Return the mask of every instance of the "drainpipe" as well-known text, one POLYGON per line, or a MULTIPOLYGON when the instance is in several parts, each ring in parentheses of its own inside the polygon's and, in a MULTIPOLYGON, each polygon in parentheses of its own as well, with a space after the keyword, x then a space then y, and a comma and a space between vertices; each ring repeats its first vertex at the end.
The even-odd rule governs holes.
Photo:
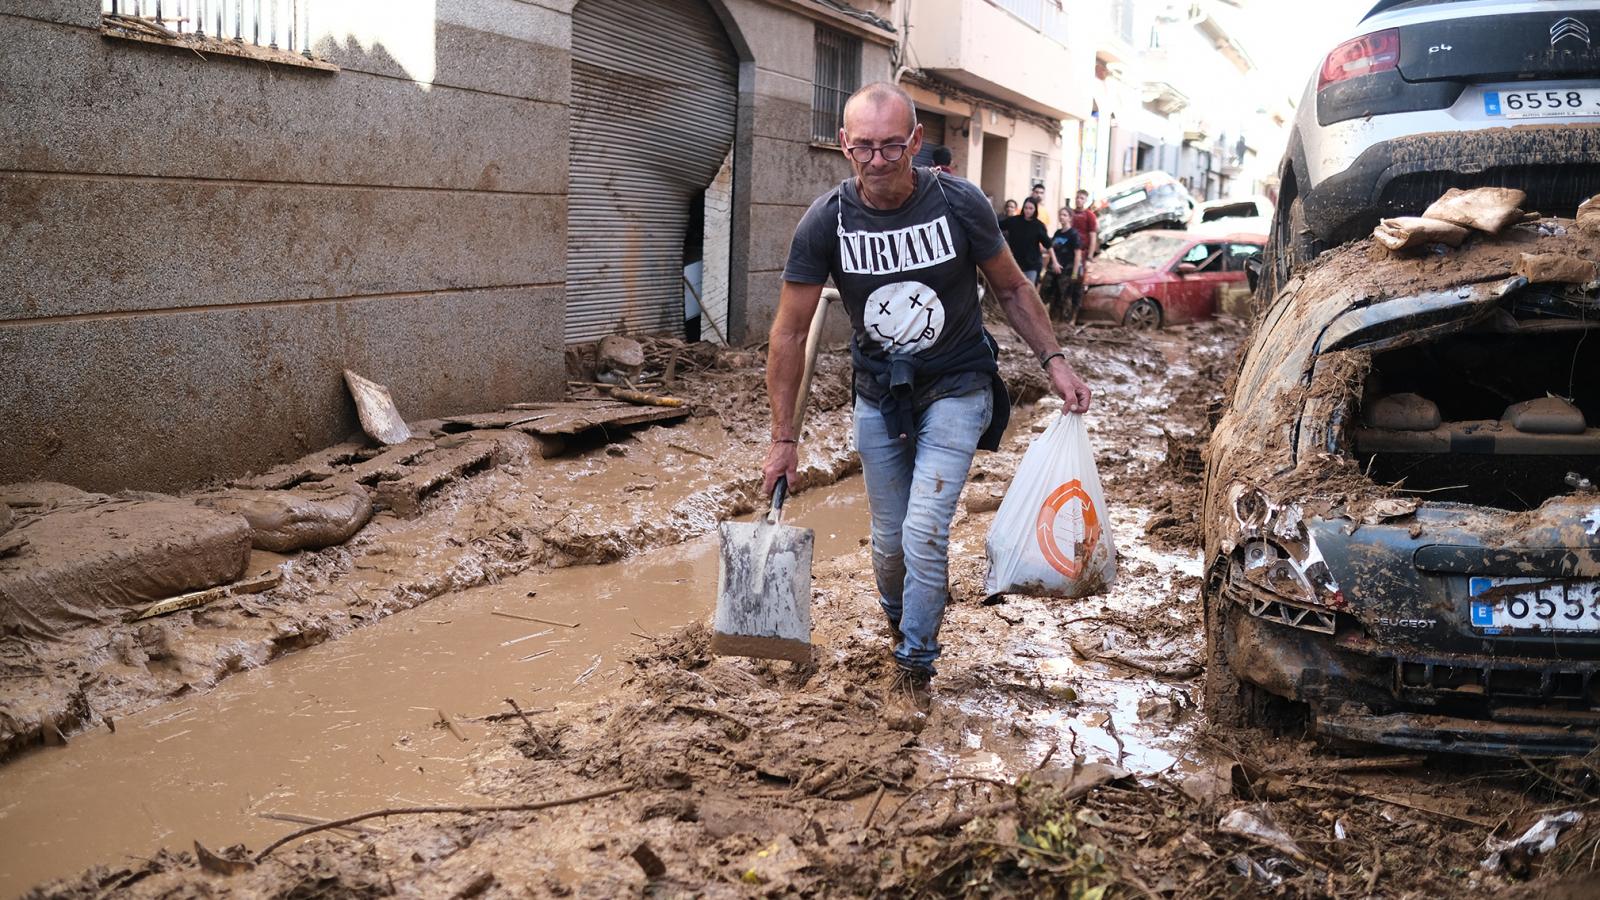
POLYGON ((899 40, 896 45, 895 68, 891 81, 892 84, 898 85, 905 74, 912 71, 911 67, 904 64, 908 57, 909 35, 910 31, 909 16, 911 0, 901 0, 902 8, 902 23, 899 40))

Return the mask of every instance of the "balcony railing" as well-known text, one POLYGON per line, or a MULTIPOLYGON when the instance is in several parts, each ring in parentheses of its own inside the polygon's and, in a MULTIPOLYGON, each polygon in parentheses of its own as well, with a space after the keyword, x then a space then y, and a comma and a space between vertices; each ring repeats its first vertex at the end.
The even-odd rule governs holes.
POLYGON ((1067 26, 1067 15, 1060 0, 990 0, 1034 29, 1039 31, 1059 43, 1066 44, 1068 39, 1067 26))

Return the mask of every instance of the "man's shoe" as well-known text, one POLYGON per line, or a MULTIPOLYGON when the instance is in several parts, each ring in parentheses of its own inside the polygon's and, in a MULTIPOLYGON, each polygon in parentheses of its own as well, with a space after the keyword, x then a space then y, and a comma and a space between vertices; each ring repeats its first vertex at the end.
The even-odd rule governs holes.
POLYGON ((898 668, 890 687, 885 706, 886 720, 891 729, 901 731, 920 732, 926 724, 932 708, 931 673, 924 670, 898 668))

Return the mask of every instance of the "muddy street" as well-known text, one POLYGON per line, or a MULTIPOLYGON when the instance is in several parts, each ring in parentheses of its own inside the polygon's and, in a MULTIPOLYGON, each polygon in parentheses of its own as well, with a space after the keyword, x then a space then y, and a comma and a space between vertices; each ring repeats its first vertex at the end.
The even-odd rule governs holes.
MULTIPOLYGON (((0 768, 0 894, 186 896, 226 889, 243 895, 602 896, 666 891, 735 896, 1083 892, 1105 887, 1115 895, 1231 896, 1281 885, 1291 894, 1497 892, 1510 882, 1475 873, 1485 835, 1531 808, 1524 781, 1484 771, 1469 789, 1424 757, 1340 756, 1295 732, 1216 729, 1198 714, 1203 659, 1198 538, 1200 448, 1244 328, 1225 320, 1152 334, 1093 328, 1065 338, 1075 367, 1094 376, 1101 399, 1089 419, 1121 557, 1118 581, 1105 595, 1078 601, 983 596, 984 540, 1000 496, 1028 443, 1060 412, 1049 397, 1020 408, 1001 452, 979 456, 952 533, 952 594, 932 715, 921 733, 894 730, 883 713, 892 667, 872 586, 864 491, 850 461, 838 399, 810 427, 818 445, 790 515, 816 532, 814 667, 711 656, 706 625, 715 596, 717 512, 748 515, 759 417, 722 402, 723 413, 649 428, 564 458, 493 467, 441 488, 416 520, 377 519, 348 549, 285 558, 285 585, 251 602, 301 623, 338 621, 356 609, 379 615, 318 632, 325 641, 160 700, 144 689, 94 695, 95 714, 61 746, 30 750, 0 768), (615 549, 558 557, 527 553, 455 588, 437 569, 461 569, 462 528, 494 518, 487 541, 554 508, 615 549), (618 792, 543 810, 375 817, 280 847, 255 866, 243 861, 300 827, 386 809, 534 804, 614 790, 618 792), (197 863, 198 847, 227 858, 197 863), (702 479, 675 485, 668 469, 702 479)), ((249 639, 224 611, 168 616, 172 643, 206 648, 249 639)), ((755 359, 704 373, 706 394, 748 398, 760 381, 755 359)), ((826 362, 818 391, 837 390, 841 365, 826 362)), ((1026 397, 1031 373, 1016 364, 1007 370, 1026 397)))

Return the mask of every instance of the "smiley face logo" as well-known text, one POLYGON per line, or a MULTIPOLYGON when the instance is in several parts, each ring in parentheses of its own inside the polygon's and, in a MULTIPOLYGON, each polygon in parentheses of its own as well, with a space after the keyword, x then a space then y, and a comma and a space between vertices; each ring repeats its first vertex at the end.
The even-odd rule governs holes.
POLYGON ((868 297, 864 314, 866 332, 888 352, 894 354, 913 354, 934 346, 942 333, 946 321, 942 301, 931 287, 917 281, 905 281, 881 286, 868 297))

